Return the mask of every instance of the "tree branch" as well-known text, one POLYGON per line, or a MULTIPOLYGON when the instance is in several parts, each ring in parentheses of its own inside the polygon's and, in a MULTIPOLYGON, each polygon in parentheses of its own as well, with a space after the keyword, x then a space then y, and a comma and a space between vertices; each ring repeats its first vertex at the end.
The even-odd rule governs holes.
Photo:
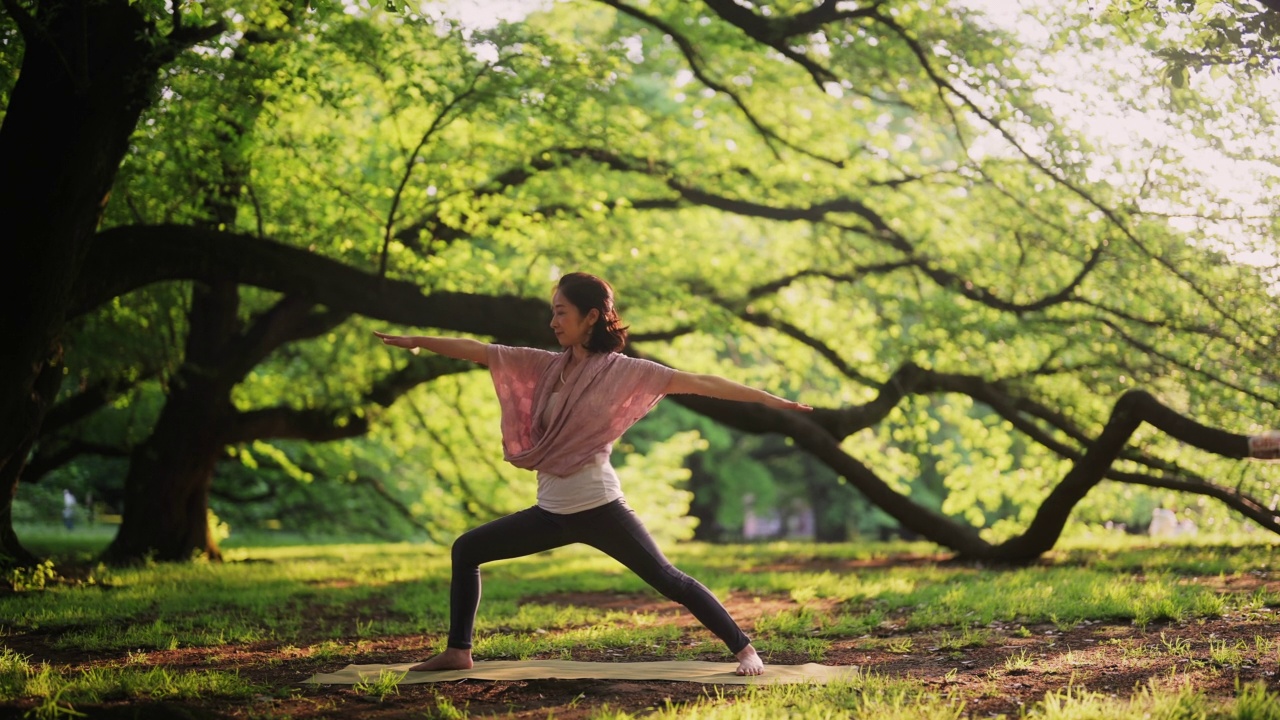
POLYGON ((1043 502, 1025 533, 996 547, 995 551, 1002 558, 1012 560, 1031 560, 1049 550, 1055 544, 1070 513, 1078 503, 1104 476, 1138 427, 1145 421, 1179 441, 1226 458, 1241 459, 1249 457, 1248 437, 1206 426, 1183 416, 1164 405, 1146 391, 1129 391, 1118 400, 1102 433, 1043 502))
POLYGON ((702 0, 705 4, 724 20, 737 27, 753 39, 772 48, 799 65, 809 74, 819 88, 823 88, 826 83, 839 81, 835 74, 792 47, 786 41, 798 34, 813 32, 824 22, 842 19, 873 16, 870 8, 850 11, 836 11, 835 3, 827 2, 809 11, 794 16, 771 20, 761 17, 745 6, 730 0, 702 0))
POLYGON ((340 411, 325 409, 297 409, 283 406, 241 412, 236 414, 228 423, 222 442, 231 444, 269 439, 297 439, 315 442, 323 442, 358 437, 367 433, 369 426, 368 420, 344 410, 340 411))
POLYGON ((349 313, 336 311, 311 314, 314 303, 294 296, 285 296, 271 308, 255 317, 250 327, 233 341, 224 370, 229 377, 242 378, 272 352, 288 343, 317 336, 333 328, 349 317, 349 313))
POLYGON ((242 234, 178 225, 117 227, 101 233, 89 249, 87 265, 96 271, 79 275, 69 316, 77 316, 115 297, 157 282, 184 279, 211 281, 219 279, 269 289, 324 306, 398 324, 438 328, 502 338, 506 343, 547 344, 545 300, 451 292, 424 293, 416 283, 381 278, 298 248, 242 234), (148 257, 147 263, 137 263, 137 257, 148 257))
POLYGON ((417 386, 443 376, 473 371, 480 367, 473 363, 433 354, 413 359, 397 371, 380 379, 365 395, 366 401, 388 408, 402 395, 417 386))
POLYGON ((632 17, 652 26, 672 38, 686 59, 692 73, 704 86, 729 98, 761 137, 775 158, 781 161, 781 156, 774 144, 776 142, 792 150, 814 159, 838 168, 844 168, 844 161, 824 157, 798 146, 783 138, 775 131, 763 124, 747 106, 738 93, 712 78, 707 74, 694 44, 673 26, 663 20, 618 0, 598 0, 614 8, 619 12, 632 17))
MULTIPOLYGON (((467 89, 450 99, 436 116, 425 132, 412 152, 407 155, 405 172, 393 196, 384 231, 384 239, 379 266, 378 276, 386 276, 389 246, 393 236, 393 229, 403 193, 412 175, 418 155, 435 134, 440 129, 449 113, 474 94, 481 79, 487 75, 493 65, 485 65, 482 70, 473 76, 467 89)), ((494 64, 501 64, 501 58, 494 64)))
POLYGON ((36 484, 49 473, 84 455, 94 455, 113 458, 128 458, 131 452, 128 448, 108 444, 85 441, 77 439, 55 445, 55 449, 51 450, 42 445, 25 468, 22 477, 24 483, 36 484))
POLYGON ((41 437, 49 437, 92 414, 119 396, 133 389, 139 384, 155 377, 156 370, 149 370, 133 379, 115 378, 100 381, 90 385, 83 390, 50 408, 40 429, 41 437))

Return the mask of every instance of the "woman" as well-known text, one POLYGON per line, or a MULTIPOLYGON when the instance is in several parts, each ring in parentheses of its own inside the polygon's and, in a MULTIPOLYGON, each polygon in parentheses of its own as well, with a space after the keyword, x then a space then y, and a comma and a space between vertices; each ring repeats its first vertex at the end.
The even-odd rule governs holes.
POLYGON ((807 411, 812 408, 716 376, 691 374, 620 354, 628 335, 614 308, 613 290, 606 281, 585 273, 572 273, 561 278, 553 295, 551 327, 564 351, 557 353, 536 349, 511 347, 458 338, 397 336, 375 333, 386 345, 433 352, 489 366, 501 408, 501 427, 505 459, 518 467, 537 470, 537 505, 464 533, 453 544, 450 628, 446 650, 410 670, 472 669, 472 632, 481 592, 479 565, 496 560, 524 556, 579 541, 609 554, 667 597, 680 603, 724 642, 739 661, 737 675, 762 675, 764 664, 746 636, 707 587, 672 566, 626 503, 609 460, 613 442, 668 394, 696 394, 729 400, 757 402, 774 408, 807 411))

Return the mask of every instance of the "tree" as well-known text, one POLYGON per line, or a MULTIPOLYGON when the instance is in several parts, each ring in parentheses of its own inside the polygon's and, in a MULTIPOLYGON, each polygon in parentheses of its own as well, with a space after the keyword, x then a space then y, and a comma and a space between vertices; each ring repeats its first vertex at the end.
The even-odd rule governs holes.
POLYGON ((219 24, 186 25, 176 9, 166 32, 145 17, 140 7, 126 2, 79 2, 39 3, 32 12, 14 0, 3 3, 12 24, 6 40, 23 45, 21 69, 9 95, 0 136, 0 180, 8 189, 0 206, 14 240, 4 264, 3 284, 12 291, 10 306, 25 309, 4 314, 0 331, 10 344, 0 364, 5 380, 0 396, 0 483, 5 501, 0 504, 0 556, 27 562, 33 559, 13 536, 9 512, 18 477, 61 377, 59 337, 69 298, 132 132, 153 91, 158 71, 189 46, 222 32, 219 24))
MULTIPOLYGON (((91 274, 77 277, 70 306, 78 314, 155 282, 197 281, 222 300, 225 324, 244 284, 280 294, 254 311, 281 304, 536 343, 543 308, 529 281, 587 261, 603 275, 625 279, 631 321, 646 331, 637 350, 689 369, 711 369, 825 401, 811 419, 683 397, 681 403, 738 430, 783 434, 910 529, 970 556, 1023 561, 1051 548, 1073 506, 1103 478, 1214 496, 1266 527, 1277 529, 1264 503, 1267 475, 1233 491, 1222 480, 1248 452, 1249 420, 1273 411, 1275 335, 1266 274, 1235 261, 1220 245, 1192 241, 1147 208, 1183 204, 1192 187, 1132 162, 1111 162, 1057 117, 1012 38, 955 8, 928 9, 912 3, 836 4, 764 11, 718 0, 698 4, 605 2, 507 24, 425 61, 404 41, 420 20, 329 23, 326 29, 355 61, 325 64, 325 74, 286 73, 269 90, 273 125, 254 124, 254 191, 227 197, 244 209, 230 226, 209 227, 206 202, 174 202, 188 216, 119 218, 90 245, 91 274), (943 482, 959 483, 959 466, 985 468, 993 487, 1033 487, 1016 497, 1027 515, 998 528, 914 504, 872 468, 882 465, 909 475, 925 457, 952 468, 943 482), (987 426, 958 419, 955 445, 904 456, 900 449, 929 439, 910 403, 979 404, 1004 420, 987 426), (1142 421, 1210 454, 1201 455, 1154 436, 1140 436, 1140 449, 1123 449, 1142 421)), ((215 366, 236 332, 187 340, 192 359, 208 344, 215 366)), ((140 174, 118 194, 166 207, 140 174)), ((1110 35, 1081 45, 1115 43, 1110 35)))

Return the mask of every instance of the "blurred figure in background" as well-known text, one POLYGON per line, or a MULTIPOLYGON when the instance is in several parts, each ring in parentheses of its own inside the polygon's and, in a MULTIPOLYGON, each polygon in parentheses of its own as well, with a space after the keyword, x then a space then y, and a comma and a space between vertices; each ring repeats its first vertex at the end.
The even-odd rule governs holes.
POLYGON ((76 498, 69 489, 64 489, 64 506, 62 515, 64 527, 69 530, 74 529, 75 519, 75 508, 77 504, 76 498))

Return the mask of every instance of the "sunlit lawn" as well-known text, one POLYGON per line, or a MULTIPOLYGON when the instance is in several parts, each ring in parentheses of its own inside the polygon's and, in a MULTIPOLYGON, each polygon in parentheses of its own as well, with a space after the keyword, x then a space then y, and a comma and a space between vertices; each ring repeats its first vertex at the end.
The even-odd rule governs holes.
MULTIPOLYGON (((114 662, 82 670, 5 648, 0 659, 0 702, 94 703, 123 698, 241 698, 284 692, 215 668, 194 672, 152 667, 144 663, 147 652, 266 644, 284 655, 341 666, 359 641, 398 636, 428 636, 439 646, 447 629, 448 551, 416 544, 228 545, 225 564, 158 565, 121 570, 92 565, 83 581, 65 582, 26 578, 24 592, 0 595, 0 638, 39 637, 52 652, 88 651, 114 662)), ((1238 593, 1187 578, 1273 573, 1274 544, 1182 544, 1150 549, 1138 538, 1111 538, 1061 549, 1037 566, 1003 569, 925 561, 877 567, 876 558, 939 553, 929 544, 851 544, 683 545, 670 548, 671 559, 719 595, 786 602, 786 609, 760 616, 752 632, 763 653, 822 663, 834 642, 911 653, 914 631, 929 631, 936 652, 989 643, 988 625, 1073 627, 1079 623, 1104 622, 1138 626, 1271 610, 1280 598, 1262 585, 1238 593)), ((667 616, 561 602, 564 593, 615 593, 662 599, 615 562, 586 548, 568 548, 539 556, 487 565, 475 653, 483 658, 575 657, 575 653, 615 649, 619 654, 684 659, 723 651, 708 632, 673 626, 667 616)), ((759 687, 724 703, 712 698, 676 709, 654 710, 654 718, 778 718, 778 707, 803 708, 798 717, 962 717, 966 698, 938 692, 909 679, 866 674, 859 684, 810 690, 759 687)), ((1033 712, 1048 717, 1280 717, 1280 699, 1246 684, 1239 704, 1210 699, 1191 691, 1170 694, 1134 691, 1115 698, 1081 689, 1046 695, 1033 712)), ((26 529, 23 538, 32 548, 83 566, 111 537, 103 530, 26 529)), ((1244 649, 1224 644, 1213 652, 1247 654, 1238 661, 1278 664, 1277 648, 1260 641, 1244 649)), ((634 712, 601 708, 595 717, 640 717, 634 712)))

